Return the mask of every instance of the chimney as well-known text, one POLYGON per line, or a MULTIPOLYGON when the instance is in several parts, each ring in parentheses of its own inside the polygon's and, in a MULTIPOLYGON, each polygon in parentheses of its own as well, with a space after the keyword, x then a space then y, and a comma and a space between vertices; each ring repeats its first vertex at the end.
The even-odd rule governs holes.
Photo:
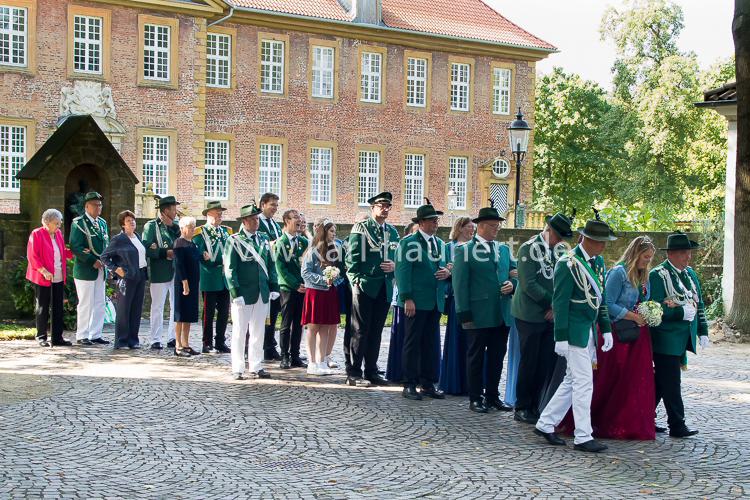
POLYGON ((337 0, 352 18, 353 22, 359 23, 379 25, 382 24, 382 0, 337 0))

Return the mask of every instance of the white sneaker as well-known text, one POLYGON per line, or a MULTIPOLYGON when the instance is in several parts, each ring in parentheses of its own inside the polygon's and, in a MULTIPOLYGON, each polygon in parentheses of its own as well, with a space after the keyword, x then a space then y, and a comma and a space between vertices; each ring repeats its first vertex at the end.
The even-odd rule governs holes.
POLYGON ((338 363, 332 360, 331 356, 330 355, 326 357, 326 364, 328 368, 334 369, 339 367, 338 363))
POLYGON ((317 368, 317 364, 312 362, 309 362, 307 369, 307 374, 312 375, 318 375, 317 368))
POLYGON ((333 373, 335 372, 327 367, 325 362, 322 362, 317 364, 317 369, 318 373, 316 374, 326 376, 335 374, 333 373))

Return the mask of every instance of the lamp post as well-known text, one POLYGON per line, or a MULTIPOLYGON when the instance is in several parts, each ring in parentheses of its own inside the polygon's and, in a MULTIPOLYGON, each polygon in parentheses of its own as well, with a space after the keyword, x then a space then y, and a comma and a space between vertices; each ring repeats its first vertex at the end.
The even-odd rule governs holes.
POLYGON ((519 228, 523 228, 525 215, 522 207, 520 203, 520 176, 521 164, 524 159, 527 152, 529 138, 531 127, 523 118, 520 106, 516 118, 508 127, 509 141, 513 158, 515 159, 516 167, 515 206, 514 227, 519 228))
POLYGON ((449 189, 447 194, 448 202, 448 207, 450 212, 451 220, 451 228, 454 223, 454 212, 458 195, 453 189, 449 189))

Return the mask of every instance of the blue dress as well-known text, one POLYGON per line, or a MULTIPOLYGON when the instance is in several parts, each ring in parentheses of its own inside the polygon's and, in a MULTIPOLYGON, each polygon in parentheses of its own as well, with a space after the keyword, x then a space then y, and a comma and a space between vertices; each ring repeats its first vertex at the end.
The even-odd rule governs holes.
POLYGON ((405 318, 403 308, 395 305, 392 308, 392 322, 387 365, 386 372, 386 379, 394 383, 400 383, 402 380, 402 358, 404 338, 405 322, 405 318))
POLYGON ((200 263, 202 256, 198 248, 193 242, 181 237, 174 242, 174 264, 175 268, 174 285, 174 322, 198 323, 199 308, 198 303, 199 295, 200 263), (183 295, 182 280, 187 280, 189 287, 189 295, 183 295))
POLYGON ((509 334, 509 341, 507 353, 507 364, 505 388, 505 397, 504 402, 510 405, 514 405, 516 400, 516 387, 518 375, 518 370, 520 359, 520 343, 518 333, 514 319, 509 334))
MULTIPOLYGON (((467 395, 467 348, 466 335, 459 322, 456 312, 453 291, 450 283, 447 288, 448 297, 446 306, 448 315, 440 377, 439 388, 448 394, 459 395, 467 395)), ((449 242, 447 248, 451 261, 456 242, 449 242)))

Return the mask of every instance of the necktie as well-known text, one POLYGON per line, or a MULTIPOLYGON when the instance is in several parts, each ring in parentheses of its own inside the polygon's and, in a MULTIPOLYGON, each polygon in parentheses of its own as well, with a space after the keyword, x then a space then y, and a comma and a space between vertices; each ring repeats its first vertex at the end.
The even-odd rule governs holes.
POLYGON ((296 251, 297 240, 297 236, 293 236, 295 237, 292 237, 292 243, 291 241, 292 250, 295 251, 296 251))
POLYGON ((430 252, 433 257, 437 257, 438 251, 437 253, 437 248, 434 236, 429 239, 430 252))
POLYGON ((379 232, 381 240, 385 239, 384 238, 384 226, 380 225, 382 226, 379 226, 379 232))

